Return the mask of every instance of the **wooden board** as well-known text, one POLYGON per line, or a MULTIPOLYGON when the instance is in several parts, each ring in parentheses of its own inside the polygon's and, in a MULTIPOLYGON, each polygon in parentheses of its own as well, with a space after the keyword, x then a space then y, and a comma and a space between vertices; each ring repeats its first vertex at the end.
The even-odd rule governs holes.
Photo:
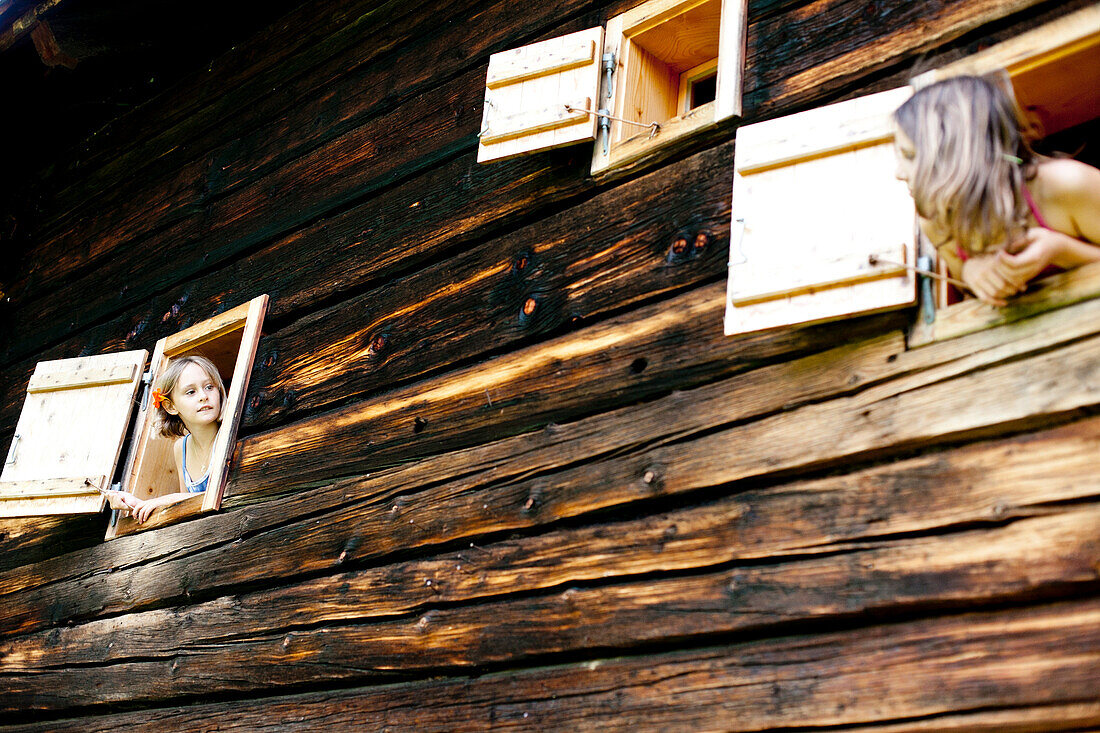
POLYGON ((9 517, 64 513, 95 513, 103 508, 106 499, 97 491, 85 485, 84 480, 89 477, 103 490, 113 476, 148 352, 144 350, 39 363, 30 381, 30 386, 0 480, 0 516, 9 517))
MULTIPOLYGON (((692 648, 749 633, 780 632, 788 623, 839 617, 865 620, 863 633, 893 638, 895 656, 906 638, 884 621, 906 606, 913 610, 974 601, 989 603, 1053 592, 1060 584, 1085 589, 1094 579, 1096 507, 1087 519, 1079 509, 1069 524, 1047 516, 1000 530, 963 533, 945 542, 897 542, 882 548, 759 569, 743 568, 636 583, 604 585, 453 608, 427 608, 415 616, 364 624, 344 623, 263 633, 234 627, 233 612, 222 605, 211 629, 198 622, 180 629, 176 612, 158 611, 128 619, 112 619, 37 638, 5 642, 6 656, 0 666, 12 688, 0 704, 6 715, 29 710, 63 711, 69 708, 125 702, 151 702, 170 696, 201 695, 215 683, 221 691, 277 688, 292 685, 393 679, 396 673, 427 675, 503 661, 537 663, 546 655, 571 651, 591 658, 591 639, 600 638, 599 657, 635 653, 644 659, 647 645, 667 639, 692 648), (164 636, 171 635, 171 675, 151 674, 167 663, 148 660, 164 652, 164 636), (1060 546, 1059 529, 1071 533, 1060 546), (203 632, 219 640, 210 644, 203 632)), ((1076 702, 1100 672, 1100 601, 1094 598, 1031 611, 1011 634, 998 613, 957 625, 985 655, 1003 647, 1057 661, 1056 647, 1065 651, 1056 676, 1032 681, 1032 693, 1047 701, 1076 702)), ((962 638, 926 658, 930 673, 951 675, 962 638)), ((1016 671, 986 687, 985 695, 1019 694, 1016 671)), ((877 680, 900 660, 862 660, 870 679, 877 680)), ((760 643, 759 654, 770 658, 785 644, 774 638, 760 643)), ((819 647, 831 634, 801 638, 796 646, 819 647)), ((965 700, 971 699, 971 686, 954 684, 948 689, 965 700)), ((820 710, 814 703, 799 714, 820 710)), ((950 706, 931 711, 954 712, 950 706)), ((936 618, 921 625, 935 627, 936 618)))
POLYGON ((985 304, 975 299, 969 299, 938 310, 934 322, 929 324, 918 318, 910 331, 908 343, 913 347, 954 338, 983 329, 1014 322, 1048 311, 1100 296, 1100 263, 1094 263, 1040 280, 1031 284, 1025 293, 1010 300, 1004 308, 985 304))
POLYGON ((912 81, 918 88, 942 79, 963 74, 976 75, 1007 72, 1020 109, 1033 122, 1037 136, 1052 134, 1095 118, 1100 110, 1100 7, 1093 4, 940 68, 920 75, 912 81))
POLYGON ((904 184, 894 178, 891 112, 912 93, 904 87, 771 121, 739 128, 738 135, 725 333, 731 335, 798 323, 809 323, 909 305, 916 301, 916 277, 897 266, 916 262, 913 203, 904 184), (870 256, 884 260, 885 264, 871 265, 870 256))
POLYGON ((482 127, 479 137, 478 162, 482 163, 594 139, 597 123, 595 112, 602 106, 597 102, 603 47, 603 27, 596 27, 491 55, 487 74, 482 127))
MULTIPOLYGON (((106 576, 91 589, 77 569, 102 562, 94 551, 60 561, 48 571, 55 583, 37 591, 44 570, 5 575, 0 586, 12 589, 0 605, 0 627, 13 631, 35 629, 53 617, 74 618, 159 604, 170 598, 200 598, 236 584, 333 568, 345 563, 539 525, 623 505, 728 485, 748 478, 818 469, 845 460, 868 460, 970 435, 1014 431, 1088 404, 1089 342, 1047 354, 1053 344, 1072 342, 1095 330, 1098 301, 1079 305, 1076 319, 1059 310, 1010 329, 992 330, 915 351, 904 352, 900 336, 768 368, 705 388, 698 398, 680 393, 645 405, 489 445, 414 463, 403 469, 304 491, 206 521, 202 536, 220 560, 202 552, 194 557, 172 555, 162 563, 144 563, 145 545, 130 537, 111 545, 109 558, 135 566, 106 576), (1027 386, 1053 362, 1066 374, 1042 394, 1027 386), (974 395, 974 374, 982 374, 990 393, 974 395), (1017 401, 1001 400, 1004 392, 1022 395, 1017 401), (326 506, 336 510, 329 519, 319 520, 326 506), (707 436, 726 421, 734 427, 707 436), (286 521, 300 514, 310 515, 299 522, 286 521), (73 574, 63 588, 59 578, 73 574)), ((956 497, 958 485, 986 475, 960 524, 1002 517, 1015 505, 997 494, 1021 480, 1013 496, 1029 495, 1026 503, 1069 500, 1061 491, 1090 484, 1093 433, 1078 440, 1070 434, 1030 444, 1037 455, 1058 456, 1058 480, 1019 463, 1030 455, 1012 439, 996 447, 988 460, 963 468, 942 483, 956 497)), ((857 500, 844 482, 822 512, 863 506, 864 518, 888 533, 911 531, 941 511, 911 501, 916 515, 903 525, 869 519, 882 509, 872 501, 857 500)), ((925 461, 859 479, 868 487, 897 484, 907 475, 935 469, 940 460, 934 453, 925 461)), ((157 534, 163 542, 194 542, 194 531, 184 524, 157 534)), ((270 478, 279 461, 270 461, 257 493, 289 483, 270 478)), ((798 507, 786 504, 776 515, 787 524, 798 507)), ((700 314, 680 312, 679 316, 697 320, 700 314)))

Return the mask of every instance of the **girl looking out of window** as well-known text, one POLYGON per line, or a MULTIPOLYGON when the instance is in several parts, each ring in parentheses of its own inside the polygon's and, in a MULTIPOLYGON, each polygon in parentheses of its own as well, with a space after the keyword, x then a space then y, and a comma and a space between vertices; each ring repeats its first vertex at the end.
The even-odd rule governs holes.
POLYGON ((192 355, 173 359, 158 379, 152 394, 153 406, 157 412, 155 427, 162 436, 178 438, 173 445, 173 454, 179 482, 179 492, 144 500, 128 492, 108 492, 111 508, 127 510, 140 522, 146 521, 156 509, 169 505, 206 490, 209 479, 209 461, 221 421, 226 392, 223 382, 215 365, 203 356, 192 355))
POLYGON ((922 230, 945 260, 953 276, 964 281, 980 300, 1002 307, 1008 298, 1024 290, 1031 279, 1100 260, 1100 170, 1072 159, 1042 157, 1032 152, 1012 98, 994 81, 985 78, 962 76, 940 81, 918 91, 895 112, 896 132, 897 178, 906 182, 914 199, 922 230))

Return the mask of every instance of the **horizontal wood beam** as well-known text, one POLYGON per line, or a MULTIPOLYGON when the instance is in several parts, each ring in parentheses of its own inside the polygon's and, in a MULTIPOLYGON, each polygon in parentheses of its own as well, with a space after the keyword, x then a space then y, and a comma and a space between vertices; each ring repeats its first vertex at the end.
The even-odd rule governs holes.
MULTIPOLYGON (((446 454, 396 470, 333 485, 202 520, 199 545, 194 523, 159 530, 157 540, 167 546, 190 546, 194 553, 149 563, 144 537, 128 538, 1 576, 0 626, 12 634, 67 620, 137 609, 178 597, 208 597, 236 584, 339 568, 343 564, 510 530, 528 528, 614 506, 720 486, 752 476, 765 476, 862 454, 883 454, 917 440, 951 440, 962 431, 994 432, 994 428, 1010 429, 1091 398, 1076 380, 1087 380, 1096 357, 1090 341, 1077 342, 1081 332, 1093 329, 1098 301, 1040 317, 1007 333, 991 331, 911 352, 894 351, 888 338, 770 367, 695 391, 463 452, 446 454), (967 390, 976 370, 995 390, 1019 390, 1010 380, 1030 381, 1039 360, 1056 360, 1061 377, 1047 392, 1019 400, 986 406, 967 390), (106 564, 116 569, 90 585, 81 569, 106 564), (861 415, 891 405, 893 412, 885 424, 861 415), (776 446, 792 434, 819 437, 781 450, 776 446), (822 402, 772 415, 785 406, 818 400, 822 402), (1050 352, 1051 344, 1068 340, 1074 345, 1050 352), (958 409, 959 399, 971 400, 974 409, 958 409), (724 420, 732 427, 706 436, 724 420), (296 522, 287 519, 308 512, 311 518, 296 522), (49 588, 39 588, 45 576, 53 580, 49 588)), ((970 520, 991 515, 988 501, 970 520)))
MULTIPOLYGON (((1045 606, 937 618, 810 636, 797 636, 699 649, 508 672, 471 679, 432 681, 234 704, 228 717, 244 721, 262 706, 265 723, 294 714, 298 723, 328 719, 338 712, 360 720, 383 713, 386 724, 401 726, 403 719, 418 730, 433 729, 433 715, 439 715, 439 729, 455 730, 484 723, 487 707, 497 722, 559 730, 606 729, 601 722, 634 729, 701 726, 719 715, 737 720, 738 730, 765 730, 778 727, 815 727, 885 723, 984 711, 1004 714, 1011 708, 1051 707, 1051 712, 1074 709, 1083 720, 1096 720, 1096 708, 1090 708, 1100 667, 1100 600, 1089 599, 1045 606)), ((168 661, 147 664, 146 680, 167 676, 168 661)))

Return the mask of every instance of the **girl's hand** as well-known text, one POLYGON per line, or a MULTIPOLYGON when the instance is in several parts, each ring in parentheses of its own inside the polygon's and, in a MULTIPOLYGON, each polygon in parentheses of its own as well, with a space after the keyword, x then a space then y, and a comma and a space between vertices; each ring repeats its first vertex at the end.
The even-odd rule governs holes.
POLYGON ((138 505, 142 501, 132 494, 127 492, 115 491, 107 491, 106 494, 110 508, 117 510, 124 510, 130 514, 138 505))
POLYGON ((136 520, 140 523, 144 523, 160 505, 155 499, 143 500, 138 499, 139 504, 133 513, 136 520))
POLYGON ((997 253, 994 263, 994 269, 998 275, 1021 290, 1058 257, 1063 247, 1065 235, 1045 228, 1033 227, 1028 230, 1022 238, 1010 244, 1008 248, 997 253))
POLYGON ((1011 279, 997 271, 997 259, 1002 253, 998 252, 994 254, 972 256, 963 263, 961 272, 962 278, 969 288, 982 302, 1003 308, 1007 303, 1006 298, 1016 294, 1024 288, 1011 279))

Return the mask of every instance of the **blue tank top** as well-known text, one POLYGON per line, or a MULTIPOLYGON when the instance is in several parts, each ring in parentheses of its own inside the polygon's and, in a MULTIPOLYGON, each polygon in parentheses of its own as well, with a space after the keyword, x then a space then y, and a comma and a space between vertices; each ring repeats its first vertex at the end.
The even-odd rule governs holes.
POLYGON ((183 476, 186 488, 189 493, 200 493, 206 490, 209 479, 209 467, 199 481, 192 481, 187 469, 187 450, 190 434, 183 437, 182 452, 183 476))

